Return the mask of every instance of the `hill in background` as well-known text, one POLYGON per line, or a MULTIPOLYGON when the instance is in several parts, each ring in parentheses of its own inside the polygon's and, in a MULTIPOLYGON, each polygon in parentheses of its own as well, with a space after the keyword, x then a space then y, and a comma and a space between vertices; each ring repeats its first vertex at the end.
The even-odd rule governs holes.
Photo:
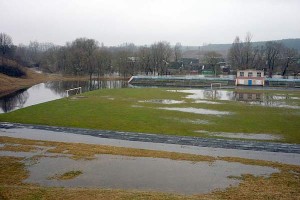
MULTIPOLYGON (((218 52, 225 56, 227 55, 227 52, 230 48, 232 44, 233 43, 229 44, 211 44, 200 46, 184 46, 183 49, 183 55, 186 57, 191 57, 196 58, 199 56, 199 52, 214 51, 218 52)), ((299 51, 300 51, 300 38, 296 38, 298 39, 290 39, 274 40, 274 41, 282 43, 285 46, 289 48, 293 48, 299 51)), ((253 46, 260 46, 265 45, 266 42, 269 42, 267 41, 261 41, 257 42, 252 42, 253 46)))

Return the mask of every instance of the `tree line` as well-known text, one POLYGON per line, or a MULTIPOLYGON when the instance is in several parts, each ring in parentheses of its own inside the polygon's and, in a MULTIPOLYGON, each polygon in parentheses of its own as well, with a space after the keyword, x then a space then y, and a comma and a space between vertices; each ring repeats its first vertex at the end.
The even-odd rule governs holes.
POLYGON ((282 43, 273 41, 266 42, 265 45, 258 46, 254 46, 251 41, 252 36, 249 32, 243 41, 238 37, 236 37, 228 53, 228 60, 232 67, 239 69, 260 69, 265 71, 269 77, 273 76, 274 72, 280 73, 281 77, 287 75, 288 69, 290 68, 294 70, 294 75, 300 73, 300 57, 299 52, 295 49, 286 47, 282 43))
MULTIPOLYGON (((175 46, 171 46, 169 42, 164 41, 156 42, 147 46, 137 46, 131 43, 113 47, 108 47, 101 43, 93 39, 83 38, 78 38, 71 42, 66 43, 63 47, 49 43, 30 42, 29 45, 13 45, 11 37, 4 33, 0 33, 0 49, 3 63, 3 57, 14 59, 26 66, 38 67, 46 72, 53 73, 59 73, 67 75, 88 75, 90 78, 116 74, 120 76, 127 77, 138 74, 153 75, 167 75, 171 73, 169 69, 174 68, 178 70, 183 66, 183 57, 184 49, 179 42, 175 46)), ((238 37, 236 37, 231 47, 226 55, 213 51, 199 52, 199 61, 197 66, 200 71, 203 65, 210 67, 216 75, 221 62, 225 62, 233 69, 263 69, 271 78, 274 73, 280 72, 284 76, 288 74, 288 69, 293 69, 295 73, 299 73, 299 52, 294 49, 288 48, 277 42, 267 42, 263 45, 259 46, 254 46, 251 41, 252 37, 249 32, 243 41, 238 37)))

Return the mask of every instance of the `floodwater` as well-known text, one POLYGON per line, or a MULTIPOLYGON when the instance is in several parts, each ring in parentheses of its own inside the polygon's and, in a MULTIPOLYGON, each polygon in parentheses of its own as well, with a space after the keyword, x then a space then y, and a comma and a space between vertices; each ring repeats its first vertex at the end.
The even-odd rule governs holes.
POLYGON ((202 104, 200 103, 207 104, 220 104, 222 103, 212 101, 202 100, 195 100, 194 103, 198 103, 202 104))
POLYGON ((0 113, 5 113, 33 105, 62 98, 66 96, 66 90, 71 88, 82 87, 82 92, 85 92, 96 89, 110 88, 108 89, 116 88, 120 88, 127 87, 127 81, 115 80, 117 81, 102 81, 98 83, 98 81, 93 81, 92 84, 88 81, 55 81, 44 83, 38 84, 28 89, 23 89, 0 98, 0 113))
POLYGON ((282 139, 282 137, 274 135, 261 133, 257 134, 253 133, 236 133, 220 132, 216 132, 200 131, 196 131, 196 132, 205 134, 210 136, 219 137, 229 138, 246 139, 263 140, 277 140, 282 139))
POLYGON ((92 160, 73 160, 69 158, 63 157, 52 158, 46 157, 41 158, 38 163, 29 166, 30 176, 25 182, 28 183, 37 183, 46 186, 73 187, 94 187, 120 189, 131 189, 170 192, 174 193, 191 194, 206 193, 218 188, 222 189, 239 183, 239 180, 227 178, 230 176, 240 176, 243 174, 252 174, 258 176, 266 176, 279 170, 270 167, 252 166, 236 163, 221 161, 217 161, 212 163, 204 162, 199 162, 195 163, 187 161, 176 161, 167 159, 155 158, 132 157, 111 155, 98 155, 96 159, 92 160), (72 170, 80 170, 84 173, 71 180, 57 180, 49 179, 57 174, 61 174, 72 170))
POLYGON ((165 104, 177 104, 186 103, 183 101, 174 100, 166 99, 155 99, 151 100, 139 101, 141 103, 150 103, 165 104))
POLYGON ((247 88, 247 91, 239 90, 208 90, 200 89, 198 90, 194 89, 188 90, 190 89, 184 90, 168 90, 171 92, 180 92, 189 94, 185 98, 194 100, 194 104, 195 103, 217 104, 221 102, 215 102, 216 100, 225 101, 234 101, 241 102, 252 105, 256 105, 272 107, 286 108, 295 109, 300 109, 300 103, 299 98, 289 94, 279 94, 269 93, 267 90, 263 92, 259 92, 255 91, 255 89, 250 92, 251 88, 247 88))
POLYGON ((185 112, 198 114, 209 115, 228 115, 232 113, 230 112, 224 111, 220 111, 208 109, 194 108, 191 107, 187 108, 171 107, 159 107, 161 108, 157 108, 159 109, 175 111, 185 112))
POLYGON ((216 157, 237 157, 262 160, 273 161, 287 164, 291 164, 300 165, 300 154, 294 153, 271 152, 261 151, 246 150, 232 149, 216 148, 212 147, 203 147, 183 145, 162 143, 158 143, 135 141, 131 141, 118 139, 114 139, 104 138, 87 135, 83 135, 66 132, 58 132, 46 130, 41 130, 29 128, 22 128, 0 129, 0 136, 4 136, 27 139, 50 141, 80 143, 90 144, 107 145, 113 146, 134 148, 152 150, 167 151, 172 152, 187 153, 199 155, 204 155, 216 157))

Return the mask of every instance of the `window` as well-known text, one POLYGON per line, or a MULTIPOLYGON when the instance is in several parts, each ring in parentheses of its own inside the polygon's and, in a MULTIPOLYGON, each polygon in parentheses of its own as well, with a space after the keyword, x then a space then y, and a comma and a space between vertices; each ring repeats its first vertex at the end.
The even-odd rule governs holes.
POLYGON ((257 72, 257 77, 261 77, 261 72, 257 72))
POLYGON ((240 77, 244 77, 244 72, 240 72, 240 77))
POLYGON ((252 77, 253 76, 253 72, 248 72, 248 77, 252 77))

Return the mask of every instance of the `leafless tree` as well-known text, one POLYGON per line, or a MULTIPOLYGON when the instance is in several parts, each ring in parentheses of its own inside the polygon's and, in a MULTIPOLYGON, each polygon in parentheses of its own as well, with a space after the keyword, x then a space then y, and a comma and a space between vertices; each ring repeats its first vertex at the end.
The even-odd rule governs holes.
POLYGON ((175 62, 179 62, 178 61, 182 56, 182 47, 181 43, 176 43, 176 44, 174 48, 174 54, 175 62))
POLYGON ((259 62, 259 57, 261 52, 259 47, 253 47, 251 40, 252 40, 252 36, 251 33, 247 33, 246 37, 245 38, 245 42, 241 41, 239 37, 236 37, 233 43, 231 48, 229 49, 228 58, 234 68, 241 69, 257 68, 257 66, 259 62))
POLYGON ((172 50, 170 44, 167 42, 159 42, 151 45, 152 57, 153 62, 155 66, 154 71, 154 73, 157 72, 161 75, 167 74, 167 67, 169 64, 172 53, 172 50))
POLYGON ((281 55, 282 53, 282 71, 281 75, 284 76, 286 75, 288 68, 298 60, 298 54, 297 50, 285 47, 283 47, 282 50, 281 55))
POLYGON ((100 86, 100 76, 102 76, 106 73, 111 73, 111 55, 107 48, 106 49, 103 45, 101 48, 97 49, 94 53, 94 62, 96 70, 98 85, 99 88, 100 86))
POLYGON ((151 74, 153 74, 153 67, 152 58, 151 49, 149 47, 143 46, 139 48, 139 51, 138 56, 140 60, 140 65, 141 65, 140 69, 147 75, 150 73, 151 74))
POLYGON ((218 68, 217 64, 222 60, 223 60, 223 59, 222 55, 214 51, 209 51, 204 54, 204 63, 207 65, 212 67, 214 71, 215 77, 217 74, 218 68))
POLYGON ((279 63, 280 53, 283 47, 281 43, 275 42, 267 42, 265 45, 265 53, 266 63, 268 70, 268 76, 271 77, 273 76, 274 67, 279 63))
POLYGON ((238 36, 237 36, 234 41, 230 49, 229 48, 228 59, 230 60, 231 64, 231 66, 235 68, 239 68, 241 67, 243 63, 242 58, 242 53, 243 45, 238 36))
POLYGON ((12 40, 12 38, 8 35, 4 33, 0 33, 0 49, 2 56, 2 65, 3 63, 5 54, 11 49, 13 45, 12 40))

